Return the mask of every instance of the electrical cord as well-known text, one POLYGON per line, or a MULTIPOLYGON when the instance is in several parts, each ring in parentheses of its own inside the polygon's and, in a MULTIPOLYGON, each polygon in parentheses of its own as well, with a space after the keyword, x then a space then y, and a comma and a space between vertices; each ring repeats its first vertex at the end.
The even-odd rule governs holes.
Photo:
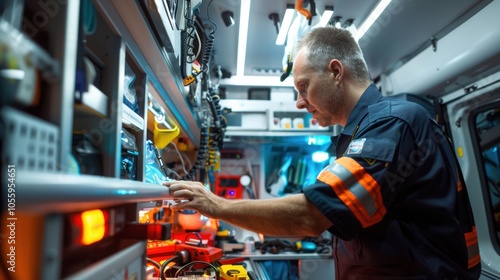
POLYGON ((212 20, 210 16, 209 9, 211 5, 213 0, 210 0, 210 1, 207 7, 207 16, 208 20, 212 23, 213 28, 211 28, 209 33, 207 36, 205 44, 205 49, 202 57, 201 66, 201 71, 207 74, 209 66, 208 63, 209 63, 212 52, 213 47, 215 38, 215 33, 217 29, 217 24, 212 20))
POLYGON ((216 279, 220 279, 220 273, 218 268, 212 264, 208 262, 202 261, 193 261, 185 265, 178 269, 174 276, 175 277, 177 277, 187 269, 191 267, 196 264, 205 264, 213 269, 216 275, 216 279))
MULTIPOLYGON (((223 143, 223 136, 227 122, 222 117, 222 112, 220 104, 219 106, 220 97, 212 91, 207 94, 206 100, 208 104, 214 121, 214 125, 203 124, 200 130, 201 135, 200 140, 200 146, 197 158, 193 166, 188 173, 184 175, 183 180, 189 180, 193 179, 198 169, 202 169, 207 166, 214 165, 218 160, 223 143)), ((207 7, 207 15, 208 19, 213 25, 208 35, 206 36, 204 52, 201 61, 201 70, 195 74, 193 71, 192 76, 184 77, 184 85, 187 85, 194 81, 196 76, 203 72, 205 79, 208 72, 210 57, 211 57, 217 24, 211 20, 210 15, 208 11, 213 1, 211 0, 207 7)), ((187 33, 182 41, 187 43, 187 33)), ((183 60, 181 67, 185 65, 183 60)))
MULTIPOLYGON (((188 63, 187 58, 189 49, 194 54, 192 51, 193 46, 190 46, 189 41, 190 35, 185 31, 181 32, 181 67, 182 75, 184 82, 185 87, 195 81, 195 77, 202 73, 207 74, 209 67, 209 62, 211 57, 214 44, 215 37, 215 33, 217 29, 217 25, 210 17, 209 10, 213 0, 210 1, 207 7, 207 17, 211 24, 212 24, 212 28, 209 28, 208 34, 205 34, 205 44, 203 53, 200 64, 201 68, 199 72, 192 71, 191 75, 187 76, 186 73, 185 64, 188 63), (182 50, 184 47, 184 51, 182 50)), ((194 21, 190 18, 188 19, 189 15, 185 15, 187 25, 189 22, 192 26, 192 29, 195 30, 194 21)), ((188 0, 188 11, 190 8, 188 0)))
POLYGON ((146 258, 146 263, 150 263, 151 264, 158 270, 158 274, 161 274, 161 264, 154 260, 149 258, 146 258))
POLYGON ((193 179, 198 169, 203 167, 203 163, 205 159, 205 155, 207 151, 207 150, 209 138, 208 128, 204 124, 200 129, 200 147, 198 151, 198 155, 194 165, 193 166, 189 171, 182 179, 185 180, 189 180, 193 179))
POLYGON ((262 244, 260 248, 260 253, 264 254, 268 252, 273 254, 277 254, 281 253, 281 251, 288 249, 295 250, 296 246, 290 242, 289 241, 276 239, 276 240, 267 241, 262 244))
POLYGON ((167 276, 165 276, 166 272, 174 265, 170 266, 169 265, 170 263, 175 262, 174 266, 175 265, 183 265, 190 262, 190 256, 188 251, 186 250, 180 250, 182 251, 177 251, 174 256, 168 259, 164 262, 163 263, 160 268, 160 272, 159 272, 161 280, 166 280, 166 277, 170 277, 173 275, 167 276))
POLYGON ((331 253, 332 249, 332 240, 331 238, 327 238, 320 236, 318 237, 312 237, 303 239, 302 241, 307 241, 315 243, 317 246, 317 250, 315 251, 319 254, 327 254, 331 253))
POLYGON ((189 44, 190 46, 189 41, 190 35, 188 34, 188 30, 190 30, 191 18, 190 12, 191 8, 191 3, 190 1, 186 1, 186 7, 184 13, 185 22, 186 26, 184 30, 181 30, 181 48, 180 57, 181 63, 180 61, 181 75, 183 79, 185 79, 184 85, 185 84, 186 86, 186 79, 188 76, 186 72, 186 64, 189 63, 188 60, 188 49, 190 49, 189 44))
POLYGON ((183 158, 179 150, 178 149, 177 145, 174 142, 170 142, 169 145, 172 145, 174 148, 176 152, 180 159, 182 166, 183 172, 186 174, 190 173, 186 170, 185 166, 185 163, 183 158))
POLYGON ((184 15, 186 22, 185 41, 186 55, 185 59, 186 63, 192 63, 196 60, 196 56, 193 50, 194 48, 194 41, 196 38, 196 33, 195 23, 193 19, 193 16, 190 16, 190 1, 186 1, 187 3, 187 8, 185 11, 184 15))
POLYGON ((159 273, 161 280, 166 280, 166 278, 165 274, 170 267, 168 265, 173 262, 178 262, 179 260, 178 256, 177 255, 168 259, 163 262, 160 268, 159 273))
POLYGON ((186 62, 187 53, 186 49, 187 41, 187 36, 185 31, 181 31, 180 37, 181 43, 180 55, 181 61, 180 66, 181 76, 184 80, 188 76, 186 73, 186 66, 187 60, 186 62))
POLYGON ((176 179, 181 180, 183 179, 183 177, 175 171, 165 166, 165 168, 164 166, 165 171, 168 175, 167 177, 171 178, 170 174, 171 175, 172 174, 176 176, 176 179))
POLYGON ((160 263, 159 263, 156 261, 150 258, 146 258, 146 262, 149 263, 153 264, 157 269, 160 269, 161 267, 160 263))

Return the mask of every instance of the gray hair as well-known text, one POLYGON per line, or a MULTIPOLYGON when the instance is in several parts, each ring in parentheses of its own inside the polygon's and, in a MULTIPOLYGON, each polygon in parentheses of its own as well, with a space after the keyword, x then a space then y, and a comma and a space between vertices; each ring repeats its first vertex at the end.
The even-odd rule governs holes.
POLYGON ((361 50, 358 44, 349 31, 331 26, 313 28, 310 32, 309 32, 300 40, 296 49, 297 52, 304 48, 307 52, 307 59, 308 67, 322 72, 326 70, 328 65, 327 62, 333 59, 337 59, 350 71, 353 76, 354 80, 361 84, 371 80, 366 63, 361 50))

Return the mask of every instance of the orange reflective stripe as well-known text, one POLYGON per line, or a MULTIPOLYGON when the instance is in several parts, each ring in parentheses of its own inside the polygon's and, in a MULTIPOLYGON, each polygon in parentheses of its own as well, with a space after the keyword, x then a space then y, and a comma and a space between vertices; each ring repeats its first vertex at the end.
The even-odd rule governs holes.
POLYGON ((343 156, 327 167, 318 175, 317 179, 331 186, 334 191, 337 195, 359 221, 364 228, 374 224, 378 222, 382 219, 386 212, 385 206, 383 204, 382 196, 380 191, 380 187, 370 174, 365 171, 364 168, 351 158, 343 156))
POLYGON ((476 227, 474 226, 471 232, 467 232, 464 234, 468 253, 468 268, 471 268, 479 264, 480 260, 480 256, 479 251, 477 234, 476 227))

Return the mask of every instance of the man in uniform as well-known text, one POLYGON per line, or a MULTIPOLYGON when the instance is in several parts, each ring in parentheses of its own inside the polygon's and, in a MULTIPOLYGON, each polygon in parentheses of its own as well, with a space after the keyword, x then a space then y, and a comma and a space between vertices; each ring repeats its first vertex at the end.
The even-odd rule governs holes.
POLYGON ((425 109, 415 103, 383 97, 371 80, 360 48, 348 31, 331 27, 313 29, 300 41, 293 69, 294 84, 298 92, 297 107, 312 113, 322 127, 339 124, 344 127, 336 144, 336 160, 320 172, 315 183, 303 189, 303 193, 265 200, 228 200, 208 192, 200 182, 175 181, 166 183, 175 199, 185 200, 171 207, 175 209, 194 209, 209 217, 222 220, 243 228, 268 235, 317 236, 327 230, 334 235, 333 255, 335 259, 336 279, 439 279, 478 279, 480 274, 480 260, 474 221, 463 179, 451 145, 441 129, 425 109))

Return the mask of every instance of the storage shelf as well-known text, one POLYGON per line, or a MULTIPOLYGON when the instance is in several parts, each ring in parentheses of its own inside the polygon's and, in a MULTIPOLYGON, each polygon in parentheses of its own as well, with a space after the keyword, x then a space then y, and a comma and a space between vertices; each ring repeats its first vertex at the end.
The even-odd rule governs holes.
POLYGON ((82 113, 87 113, 101 117, 106 117, 108 112, 107 111, 107 107, 108 97, 101 91, 91 83, 88 87, 88 92, 83 93, 80 102, 76 101, 75 106, 76 111, 82 113))
POLYGON ((304 136, 318 136, 323 135, 328 136, 332 136, 332 132, 329 130, 310 130, 304 129, 298 130, 300 129, 292 130, 293 129, 285 130, 257 130, 235 129, 231 129, 229 127, 224 136, 238 136, 261 137, 281 137, 304 136))
POLYGON ((274 254, 270 253, 266 254, 263 254, 258 251, 254 253, 250 254, 237 254, 235 253, 225 254, 229 257, 239 258, 240 257, 253 260, 292 260, 315 259, 328 259, 333 257, 331 253, 330 254, 318 253, 306 253, 286 252, 282 252, 278 254, 274 254))
POLYGON ((309 126, 307 117, 313 117, 305 110, 301 110, 297 108, 295 102, 285 102, 265 100, 250 100, 228 99, 224 99, 220 101, 222 109, 223 107, 231 110, 225 114, 228 124, 225 135, 229 137, 236 136, 280 137, 295 136, 331 136, 333 131, 332 127, 309 126), (287 128, 281 127, 275 123, 275 119, 283 119, 287 117, 292 124, 295 118, 302 119, 303 128, 295 128, 297 127, 287 128))
POLYGON ((172 198, 167 187, 142 182, 112 178, 84 175, 75 175, 55 173, 39 173, 19 171, 16 174, 16 196, 17 200, 16 209, 18 211, 42 213, 60 212, 72 212, 80 210, 85 210, 126 203, 136 203, 140 201, 147 201, 167 199, 172 198))
POLYGON ((5 21, 0 18, 0 36, 5 37, 2 41, 6 44, 20 56, 22 56, 25 61, 29 61, 29 63, 34 65, 37 69, 41 70, 42 76, 47 79, 52 80, 60 77, 61 72, 59 62, 49 55, 50 54, 28 37, 5 21))

